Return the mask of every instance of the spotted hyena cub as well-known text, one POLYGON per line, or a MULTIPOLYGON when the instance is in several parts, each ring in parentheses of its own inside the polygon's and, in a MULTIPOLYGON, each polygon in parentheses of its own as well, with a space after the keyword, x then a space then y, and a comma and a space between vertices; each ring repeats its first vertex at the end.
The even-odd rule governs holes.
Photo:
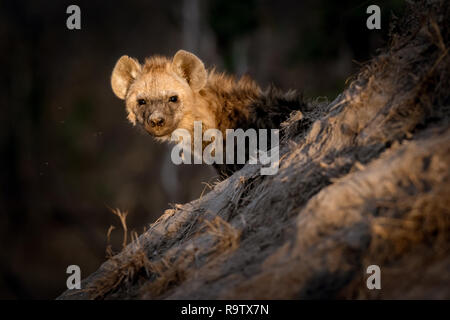
MULTIPOLYGON (((172 59, 158 56, 149 57, 142 66, 136 59, 123 55, 117 62, 112 73, 111 82, 112 88, 117 97, 125 101, 129 121, 134 125, 140 125, 151 135, 161 141, 170 141, 172 132, 180 128, 188 130, 193 137, 194 121, 201 121, 203 131, 210 129, 219 129, 225 139, 225 129, 275 129, 280 128, 280 124, 288 118, 292 111, 302 109, 306 107, 300 95, 293 91, 283 93, 272 87, 264 91, 252 80, 247 75, 238 80, 231 76, 222 73, 218 73, 213 69, 207 70, 201 60, 195 55, 183 50, 179 50, 172 59)), ((221 175, 229 175, 243 165, 224 165, 214 164, 221 175)))

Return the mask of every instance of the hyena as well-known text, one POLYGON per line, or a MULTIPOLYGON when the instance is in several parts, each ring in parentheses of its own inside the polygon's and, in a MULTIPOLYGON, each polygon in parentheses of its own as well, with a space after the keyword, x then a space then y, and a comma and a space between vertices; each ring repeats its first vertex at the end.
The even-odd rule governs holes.
MULTIPOLYGON (((263 91, 249 76, 244 76, 238 80, 232 76, 216 72, 214 68, 207 70, 201 60, 193 54, 183 50, 179 50, 172 59, 160 56, 149 57, 142 66, 136 59, 123 55, 116 63, 111 78, 112 89, 116 96, 125 101, 129 121, 134 125, 142 126, 148 133, 160 141, 170 141, 172 132, 180 128, 188 130, 193 137, 194 121, 201 121, 203 131, 210 129, 217 129, 221 131, 224 138, 226 129, 279 129, 282 122, 286 120, 293 111, 302 109, 306 107, 300 94, 295 91, 282 92, 272 86, 263 91)), ((229 175, 243 166, 238 164, 231 165, 223 164, 213 164, 222 177, 229 175)))

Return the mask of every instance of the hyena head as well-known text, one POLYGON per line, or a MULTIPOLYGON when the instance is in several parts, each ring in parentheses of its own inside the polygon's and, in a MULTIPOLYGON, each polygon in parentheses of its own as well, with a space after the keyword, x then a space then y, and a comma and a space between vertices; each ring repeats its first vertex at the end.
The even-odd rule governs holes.
POLYGON ((143 126, 147 132, 156 137, 163 139, 170 139, 171 133, 178 128, 184 128, 190 131, 193 126, 193 121, 197 118, 195 110, 199 108, 196 99, 200 90, 205 86, 207 79, 207 73, 201 60, 191 53, 181 50, 176 53, 172 60, 157 56, 147 59, 144 65, 140 65, 137 60, 123 55, 115 65, 111 78, 112 89, 116 96, 125 101, 129 119, 131 123, 143 126))

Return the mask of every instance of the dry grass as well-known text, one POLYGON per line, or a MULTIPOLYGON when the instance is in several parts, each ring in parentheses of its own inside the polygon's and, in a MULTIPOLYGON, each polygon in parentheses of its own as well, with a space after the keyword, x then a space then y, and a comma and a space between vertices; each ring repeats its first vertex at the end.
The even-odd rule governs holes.
POLYGON ((228 251, 232 251, 236 250, 239 246, 239 240, 241 232, 225 221, 221 217, 217 216, 211 221, 205 220, 204 222, 206 225, 206 233, 212 235, 215 239, 215 244, 211 247, 210 251, 217 253, 222 254, 228 251))
POLYGON ((419 197, 405 196, 401 200, 391 204, 390 208, 383 204, 379 206, 397 212, 406 212, 407 214, 398 218, 393 218, 396 215, 385 211, 384 216, 373 218, 372 226, 374 237, 368 255, 372 257, 377 257, 377 261, 385 263, 393 260, 413 249, 416 245, 424 243, 433 246, 436 257, 443 254, 448 254, 450 239, 450 187, 448 184, 440 188, 438 188, 431 193, 427 193, 419 197))
MULTIPOLYGON (((121 288, 130 288, 138 283, 143 283, 140 292, 140 297, 147 299, 160 297, 172 288, 183 282, 186 278, 191 264, 194 260, 196 255, 223 255, 238 248, 240 232, 234 228, 224 220, 217 216, 211 221, 204 220, 204 224, 201 230, 212 237, 214 245, 212 247, 188 249, 182 248, 178 250, 166 252, 162 257, 154 261, 150 260, 141 244, 137 234, 133 232, 133 241, 126 249, 125 254, 113 256, 109 259, 110 264, 104 276, 100 277, 93 282, 86 290, 89 294, 91 299, 100 299, 112 294, 121 288)), ((126 214, 122 214, 118 209, 115 214, 120 217, 124 226, 126 220, 126 214)))
MULTIPOLYGON (((123 232, 123 237, 122 248, 125 248, 127 244, 128 238, 128 229, 126 221, 127 215, 128 217, 128 212, 126 211, 122 211, 119 209, 118 208, 114 209, 110 208, 111 212, 118 217, 121 223, 122 228, 123 232)), ((111 226, 110 229, 108 231, 108 239, 111 231, 112 231, 111 226)))
POLYGON ((155 277, 155 279, 146 283, 140 290, 140 296, 144 299, 154 299, 159 297, 172 288, 175 287, 181 283, 186 279, 186 267, 192 260, 192 256, 186 254, 177 258, 172 262, 170 262, 165 258, 151 264, 151 269, 155 277))

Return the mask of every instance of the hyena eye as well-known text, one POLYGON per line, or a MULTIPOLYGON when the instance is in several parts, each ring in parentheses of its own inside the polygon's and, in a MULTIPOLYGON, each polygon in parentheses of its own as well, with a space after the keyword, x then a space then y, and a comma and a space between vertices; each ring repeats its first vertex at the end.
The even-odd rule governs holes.
POLYGON ((178 100, 178 96, 174 95, 176 96, 172 96, 169 98, 169 102, 177 102, 178 100))
POLYGON ((140 105, 141 106, 146 104, 146 101, 143 99, 138 99, 137 101, 138 105, 140 105))

